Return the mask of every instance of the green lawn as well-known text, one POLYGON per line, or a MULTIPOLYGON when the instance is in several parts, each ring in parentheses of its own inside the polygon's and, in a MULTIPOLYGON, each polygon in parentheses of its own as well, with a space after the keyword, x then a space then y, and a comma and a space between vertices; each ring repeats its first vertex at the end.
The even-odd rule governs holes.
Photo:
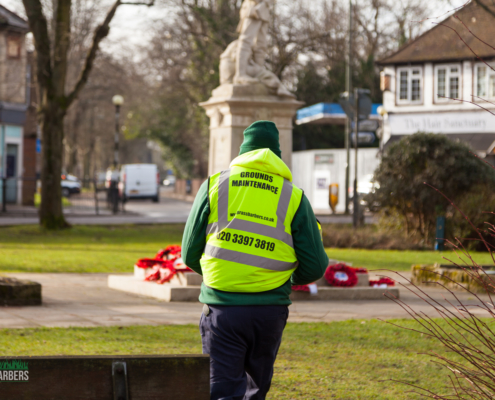
MULTIPOLYGON (((0 272, 67 272, 90 273, 130 272, 137 258, 151 257, 160 249, 170 244, 181 244, 184 224, 170 224, 168 225, 132 225, 105 227, 97 226, 75 226, 68 230, 57 232, 46 232, 35 226, 0 227, 0 272)), ((427 264, 442 261, 442 256, 453 259, 457 256, 451 252, 372 250, 344 249, 326 249, 330 258, 351 262, 356 266, 361 266, 373 269, 409 270, 413 263, 427 264)), ((486 264, 492 262, 488 253, 471 253, 478 262, 486 264)))
MULTIPOLYGON (((447 382, 447 373, 421 353, 440 350, 439 344, 420 335, 377 321, 360 321, 352 320, 343 322, 288 324, 276 364, 274 381, 268 399, 385 399, 390 400, 419 399, 418 395, 408 393, 408 386, 388 381, 392 379, 402 380, 440 391, 447 382)), ((188 354, 201 352, 200 336, 196 325, 151 327, 143 326, 100 328, 56 328, 0 330, 0 346, 3 355, 84 355, 125 354, 188 354)), ((399 320, 400 325, 412 326, 413 322, 409 320, 399 320)))
POLYGON ((106 227, 92 226, 74 226, 70 229, 57 232, 47 232, 42 230, 37 226, 21 226, 0 228, 0 272, 74 272, 83 273, 131 272, 134 264, 138 258, 153 257, 157 251, 171 244, 181 244, 184 224, 171 224, 169 225, 131 225, 106 227))
MULTIPOLYGON (((412 264, 432 264, 436 263, 451 264, 446 259, 451 260, 459 265, 463 265, 457 254, 451 251, 438 252, 434 251, 409 251, 387 250, 342 249, 331 248, 326 250, 328 255, 331 259, 346 261, 353 263, 353 266, 361 266, 370 269, 389 269, 399 271, 409 271, 412 264)), ((470 252, 471 257, 479 264, 488 264, 493 265, 492 259, 489 253, 477 252, 470 252)), ((461 257, 467 261, 469 260, 465 257, 461 257)))

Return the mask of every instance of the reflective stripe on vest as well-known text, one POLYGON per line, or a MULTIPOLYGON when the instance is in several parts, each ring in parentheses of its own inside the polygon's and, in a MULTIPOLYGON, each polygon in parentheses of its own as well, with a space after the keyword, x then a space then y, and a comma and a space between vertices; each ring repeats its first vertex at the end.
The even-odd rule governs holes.
POLYGON ((252 266, 264 269, 276 271, 287 271, 293 269, 297 266, 297 263, 285 262, 250 254, 234 251, 209 245, 206 245, 205 250, 205 254, 222 260, 229 261, 252 266))
POLYGON ((288 180, 276 175, 238 166, 210 177, 209 191, 210 209, 209 223, 207 227, 207 242, 201 262, 205 285, 219 290, 235 292, 260 292, 274 289, 285 284, 298 264, 289 227, 302 199, 302 191, 296 187, 288 180))
POLYGON ((235 219, 229 223, 228 218, 229 194, 229 187, 230 169, 221 172, 219 179, 218 190, 218 221, 208 225, 207 230, 207 234, 213 234, 221 231, 226 228, 234 229, 250 233, 258 234, 282 241, 293 248, 292 236, 285 232, 284 222, 290 204, 293 187, 292 183, 284 179, 284 181, 276 214, 277 218, 277 226, 273 227, 245 220, 235 219))

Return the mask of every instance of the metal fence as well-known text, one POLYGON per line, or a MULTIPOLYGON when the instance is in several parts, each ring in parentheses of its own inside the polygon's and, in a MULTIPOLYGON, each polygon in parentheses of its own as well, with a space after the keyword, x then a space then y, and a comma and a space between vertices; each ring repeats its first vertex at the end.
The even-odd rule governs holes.
MULTIPOLYGON (((124 205, 116 183, 115 183, 106 188, 104 183, 93 180, 74 181, 62 180, 62 203, 65 214, 100 215, 107 215, 125 212, 124 205)), ((41 202, 41 181, 35 177, 13 177, 5 178, 0 178, 0 197, 1 211, 5 213, 17 210, 22 206, 39 207, 41 202)))

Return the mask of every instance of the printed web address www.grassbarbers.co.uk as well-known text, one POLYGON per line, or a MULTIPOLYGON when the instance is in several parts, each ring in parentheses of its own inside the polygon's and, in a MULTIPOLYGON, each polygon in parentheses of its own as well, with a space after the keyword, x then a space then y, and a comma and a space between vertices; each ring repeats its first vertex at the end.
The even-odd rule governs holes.
POLYGON ((237 213, 231 213, 230 216, 233 217, 236 215, 241 215, 250 217, 260 219, 271 222, 275 221, 274 220, 274 218, 271 218, 255 214, 247 212, 239 211, 235 212, 237 213))

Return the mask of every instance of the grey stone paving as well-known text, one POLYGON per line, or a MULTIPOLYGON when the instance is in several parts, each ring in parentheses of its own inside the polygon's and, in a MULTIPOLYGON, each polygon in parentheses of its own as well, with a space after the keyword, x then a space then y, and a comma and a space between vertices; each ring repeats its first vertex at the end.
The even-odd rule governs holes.
MULTIPOLYGON (((66 218, 68 222, 74 225, 109 225, 134 224, 185 223, 192 207, 192 203, 174 199, 168 198, 163 195, 166 191, 170 191, 170 188, 162 188, 162 196, 159 203, 154 203, 149 200, 134 200, 126 203, 126 213, 120 213, 116 215, 111 215, 102 207, 103 215, 95 215, 94 212, 88 213, 89 212, 82 213, 80 209, 70 210, 65 211, 66 218)), ((8 205, 7 209, 7 213, 0 213, 0 226, 27 225, 38 224, 37 209, 33 207, 28 207, 13 205, 8 205)))
MULTIPOLYGON (((82 326, 87 327, 104 326, 182 324, 197 324, 201 315, 202 305, 198 303, 167 303, 114 290, 107 288, 107 274, 53 274, 17 273, 10 276, 37 281, 43 285, 43 305, 28 307, 0 307, 0 328, 56 327, 82 326)), ((299 322, 340 321, 350 319, 386 319, 408 317, 404 311, 390 300, 377 301, 338 301, 296 302, 290 308, 289 322, 299 322)), ((417 309, 431 314, 431 309, 402 288, 401 297, 410 305, 417 309)), ((438 300, 442 299, 443 291, 435 289, 428 289, 438 300)), ((461 294, 461 299, 468 300, 468 296, 461 294)), ((473 298, 469 302, 474 304, 473 298)))

